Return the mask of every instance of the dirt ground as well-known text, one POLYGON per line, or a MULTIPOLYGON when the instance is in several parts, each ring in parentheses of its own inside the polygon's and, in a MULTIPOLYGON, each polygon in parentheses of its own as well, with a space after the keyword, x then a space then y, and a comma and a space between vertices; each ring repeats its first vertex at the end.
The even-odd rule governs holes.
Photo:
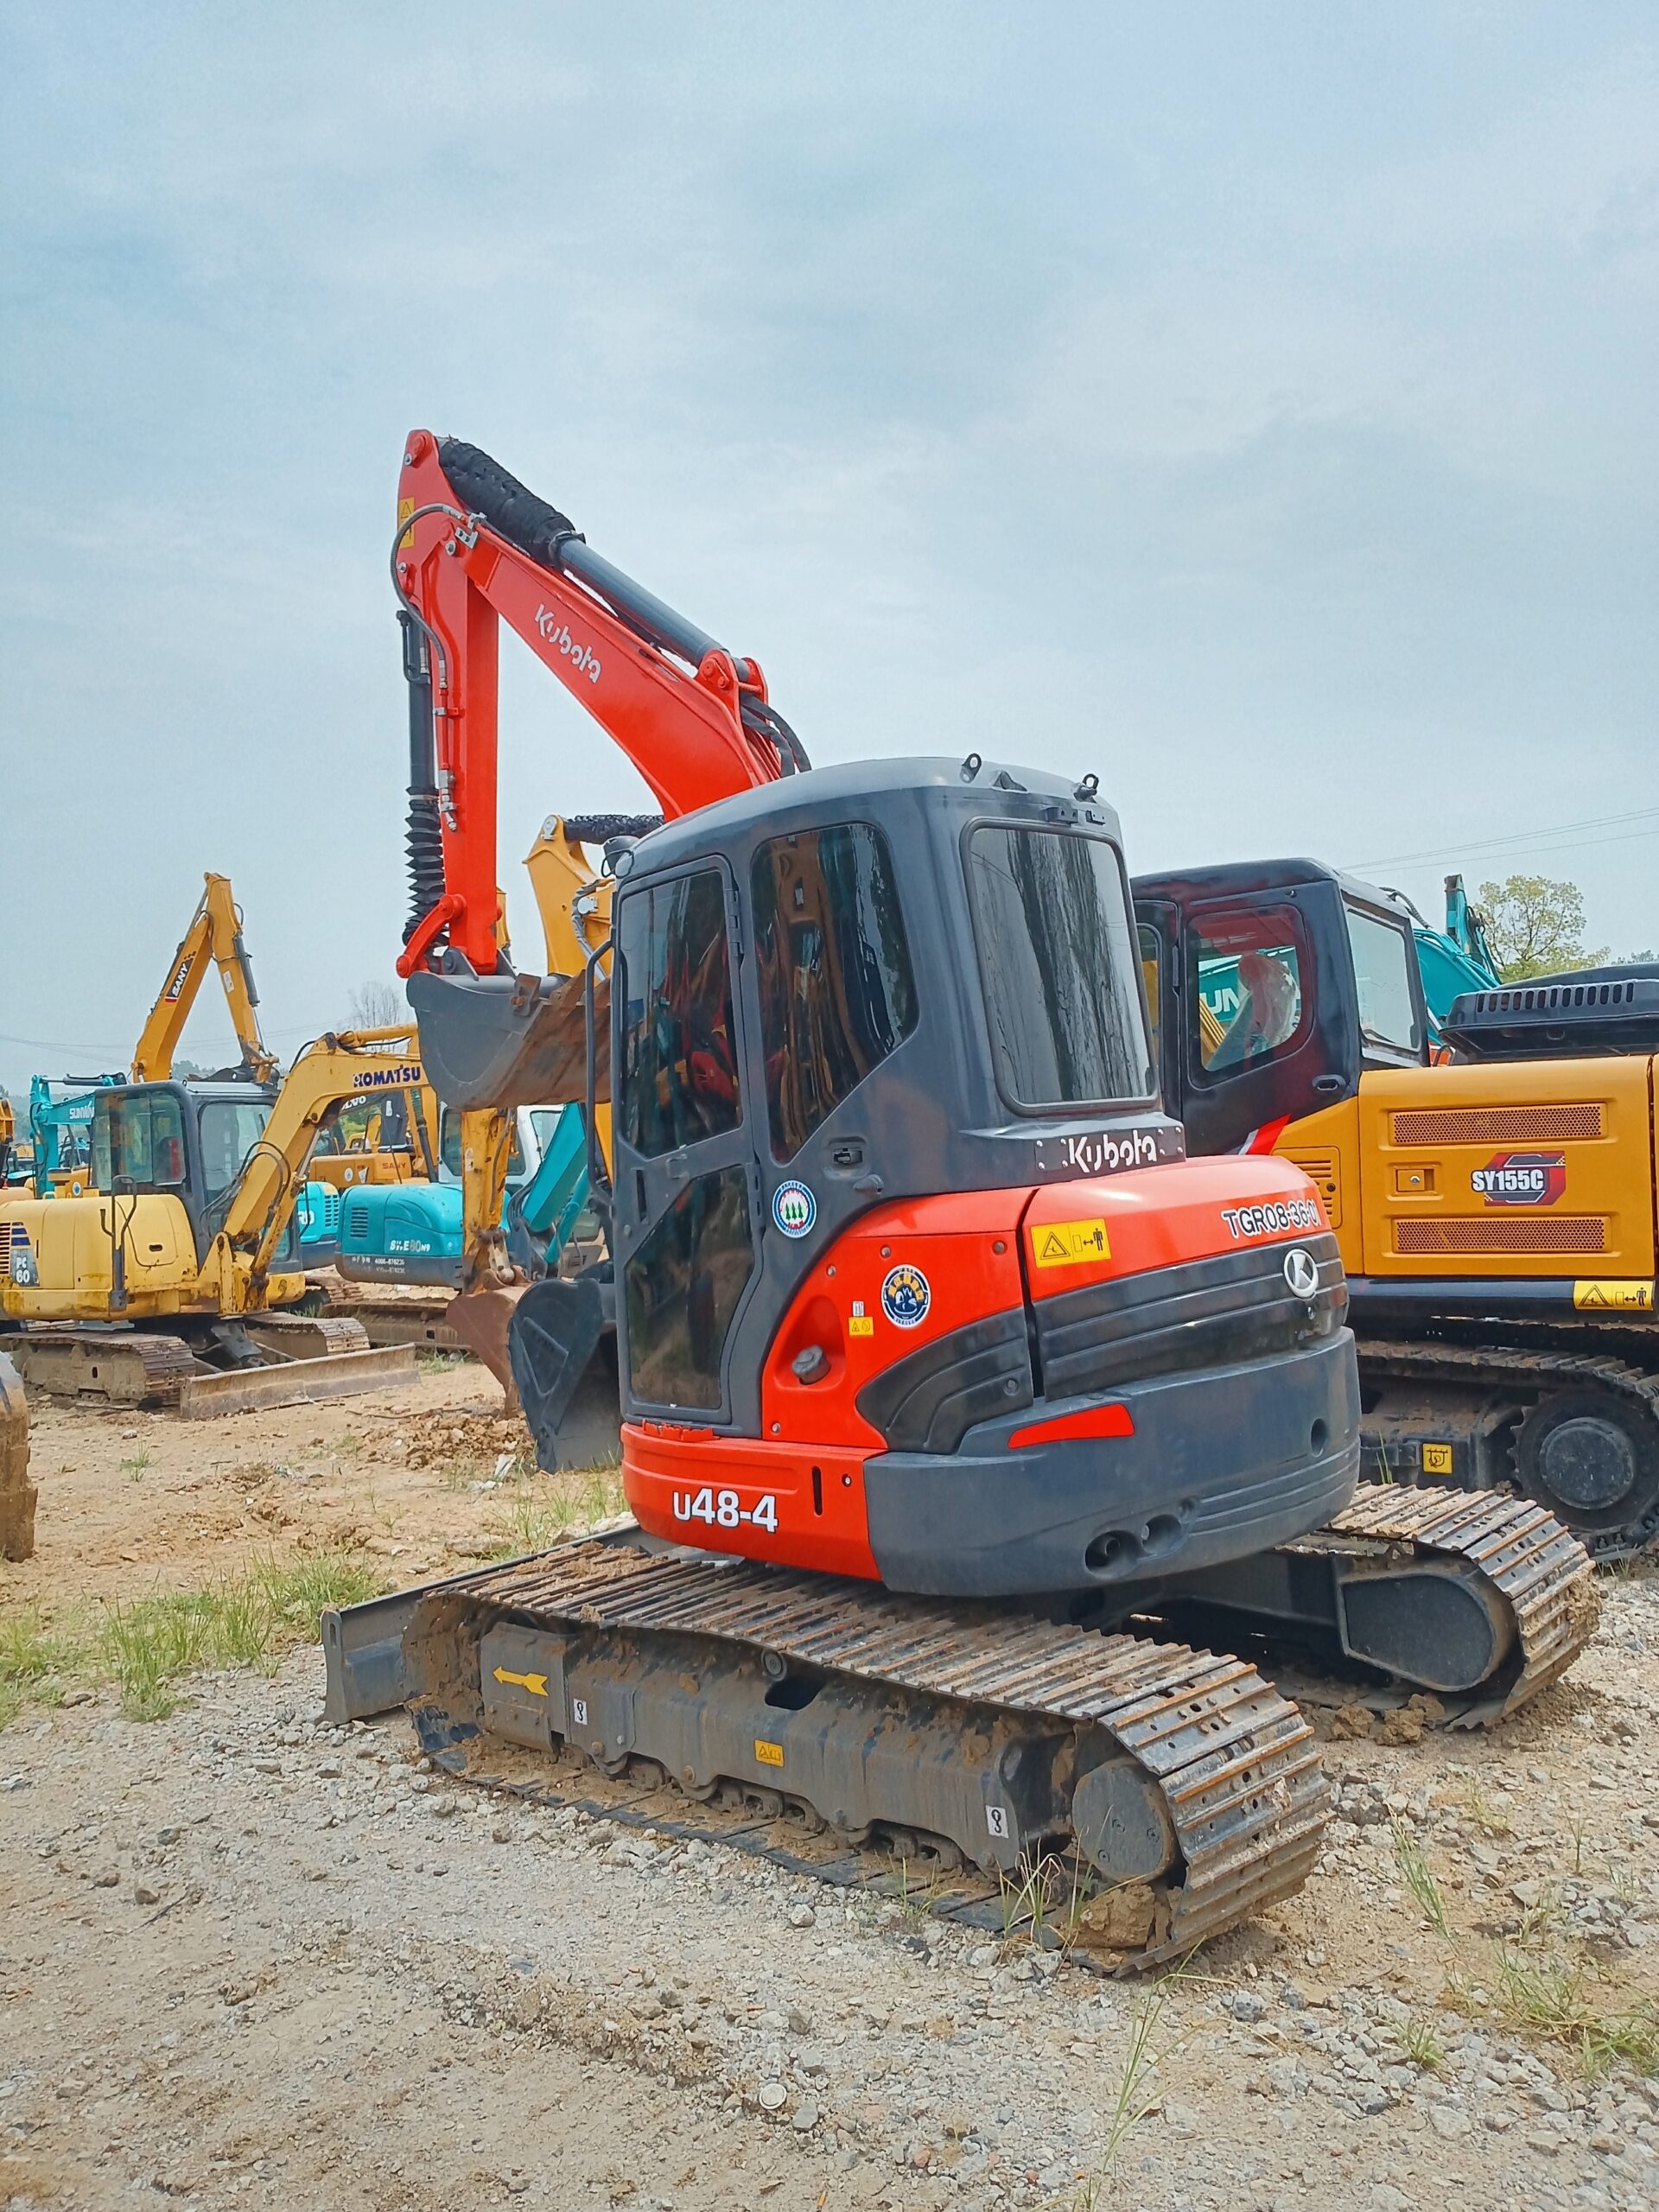
MULTIPOLYGON (((1491 1736, 1326 1745, 1341 1814, 1305 1893, 1154 1985, 1111 1983, 1024 1940, 1001 1943, 864 1892, 835 1893, 715 1847, 673 1843, 490 1796, 423 1769, 401 1718, 340 1732, 320 1725, 321 1655, 191 1678, 169 1718, 128 1719, 113 1684, 33 1685, 0 1743, 0 2205, 369 2208, 401 2212, 502 2203, 670 2212, 860 2207, 1279 2208, 1649 2208, 1659 2186, 1659 1578, 1608 1578, 1600 1632, 1569 1680, 1491 1736)), ((614 1478, 527 1476, 521 1433, 480 1370, 455 1364, 382 1396, 208 1422, 34 1408, 34 1472, 41 1490, 36 1560, 0 1570, 0 1621, 53 1623, 88 1639, 109 1605, 232 1582, 254 1560, 349 1554, 391 1585, 540 1540, 615 1504, 614 1478)))

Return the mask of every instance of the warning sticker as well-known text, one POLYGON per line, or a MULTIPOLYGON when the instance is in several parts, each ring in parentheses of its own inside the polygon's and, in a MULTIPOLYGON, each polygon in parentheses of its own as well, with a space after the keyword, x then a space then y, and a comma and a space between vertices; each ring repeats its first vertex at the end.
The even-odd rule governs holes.
POLYGON ((1573 1303, 1576 1309, 1586 1310, 1599 1309, 1628 1312, 1653 1312, 1655 1304, 1655 1286, 1651 1281, 1622 1280, 1579 1280, 1573 1284, 1573 1303))
POLYGON ((784 1748, 781 1745, 762 1739, 753 1739, 753 1751, 756 1763, 781 1769, 785 1764, 784 1748))
POLYGON ((1036 1265, 1041 1268, 1077 1264, 1110 1258, 1110 1250, 1104 1218, 1096 1218, 1042 1224, 1031 1229, 1033 1255, 1036 1265))
POLYGON ((1421 1465, 1422 1472, 1433 1475, 1452 1475, 1454 1471, 1452 1446, 1448 1442, 1424 1442, 1421 1448, 1421 1465))

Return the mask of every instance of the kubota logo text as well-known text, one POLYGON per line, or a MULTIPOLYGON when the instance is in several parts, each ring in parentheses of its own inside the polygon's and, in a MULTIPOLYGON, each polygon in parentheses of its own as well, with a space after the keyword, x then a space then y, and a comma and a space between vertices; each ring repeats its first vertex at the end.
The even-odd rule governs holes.
POLYGON ((1546 1205, 1554 1204, 1561 1195, 1566 1186, 1566 1156, 1562 1152, 1508 1152, 1497 1154, 1484 1166, 1471 1172, 1471 1188, 1490 1205, 1546 1205))
POLYGON ((588 647, 572 637, 566 626, 555 612, 538 606, 536 620, 537 626, 544 641, 573 660, 575 673, 585 675, 592 683, 598 684, 601 671, 600 658, 588 647))

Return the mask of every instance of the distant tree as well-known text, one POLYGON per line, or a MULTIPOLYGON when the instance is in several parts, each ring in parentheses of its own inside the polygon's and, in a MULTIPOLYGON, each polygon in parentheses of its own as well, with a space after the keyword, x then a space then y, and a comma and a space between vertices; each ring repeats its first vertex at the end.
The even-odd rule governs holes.
POLYGON ((1488 942, 1503 981, 1510 982, 1605 962, 1609 948, 1587 949, 1584 942, 1585 920, 1582 893, 1572 881, 1515 874, 1502 883, 1486 882, 1480 887, 1478 901, 1488 942))
POLYGON ((374 979, 365 982, 350 993, 350 1016, 346 1027, 353 1030, 391 1027, 408 1018, 410 1009, 393 986, 381 980, 374 979))

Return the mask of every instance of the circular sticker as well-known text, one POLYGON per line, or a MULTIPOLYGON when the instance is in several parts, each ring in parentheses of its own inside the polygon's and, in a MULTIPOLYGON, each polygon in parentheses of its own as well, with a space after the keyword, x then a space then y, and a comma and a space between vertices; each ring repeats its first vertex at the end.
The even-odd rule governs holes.
POLYGON ((891 1269, 883 1281, 880 1295, 884 1312, 896 1327, 913 1328, 925 1319, 931 1303, 931 1286, 919 1268, 904 1262, 891 1269))
POLYGON ((775 1224, 784 1235, 791 1238, 800 1238, 808 1235, 815 1225, 817 1209, 813 1194, 804 1184, 793 1179, 779 1185, 773 1198, 772 1212, 775 1224))

